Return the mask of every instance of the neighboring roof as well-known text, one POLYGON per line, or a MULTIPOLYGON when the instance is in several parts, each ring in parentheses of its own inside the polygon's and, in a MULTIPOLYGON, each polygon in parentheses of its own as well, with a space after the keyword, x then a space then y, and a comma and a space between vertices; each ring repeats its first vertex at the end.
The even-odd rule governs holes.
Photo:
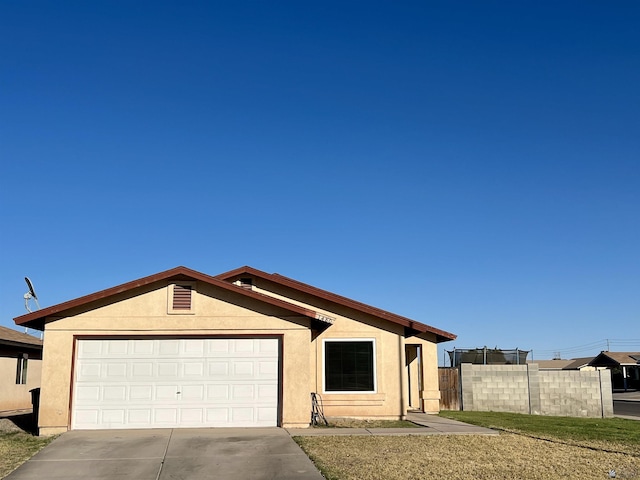
POLYGON ((310 309, 293 304, 280 299, 242 288, 219 279, 182 266, 126 283, 33 312, 14 318, 14 323, 43 331, 46 317, 53 316, 62 316, 68 311, 74 308, 86 306, 91 303, 100 300, 160 281, 167 280, 183 281, 190 279, 196 280, 264 302, 287 310, 295 314, 308 317, 323 324, 331 324, 333 320, 310 309))
POLYGON ((0 326, 0 345, 8 345, 22 347, 28 346, 26 347, 37 349, 42 349, 43 341, 35 337, 6 327, 0 326))
POLYGON ((430 333, 436 335, 436 342, 450 341, 456 339, 457 335, 451 333, 381 309, 335 294, 287 277, 280 275, 276 273, 270 274, 248 266, 245 266, 216 276, 216 278, 227 281, 246 275, 250 275, 268 280, 273 282, 317 297, 346 307, 384 319, 420 333, 430 333))
POLYGON ((594 366, 611 366, 620 365, 631 366, 640 364, 640 352, 617 352, 603 351, 591 361, 589 365, 594 366))
POLYGON ((533 364, 538 364, 539 369, 549 370, 553 369, 554 370, 561 370, 568 366, 573 360, 560 360, 556 359, 554 360, 539 360, 527 362, 533 364))
POLYGON ((583 367, 588 366, 591 361, 594 360, 594 357, 581 357, 583 358, 578 358, 571 360, 569 364, 563 369, 567 370, 574 370, 579 369, 583 367))

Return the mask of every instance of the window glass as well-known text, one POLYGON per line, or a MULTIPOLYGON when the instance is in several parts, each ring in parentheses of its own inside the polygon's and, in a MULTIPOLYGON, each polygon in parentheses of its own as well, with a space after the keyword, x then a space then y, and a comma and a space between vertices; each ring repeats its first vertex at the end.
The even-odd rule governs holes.
POLYGON ((353 391, 370 392, 374 391, 374 355, 373 341, 325 341, 325 391, 348 392, 353 391))
POLYGON ((27 364, 28 358, 27 354, 20 354, 17 359, 16 382, 16 384, 27 384, 27 364))

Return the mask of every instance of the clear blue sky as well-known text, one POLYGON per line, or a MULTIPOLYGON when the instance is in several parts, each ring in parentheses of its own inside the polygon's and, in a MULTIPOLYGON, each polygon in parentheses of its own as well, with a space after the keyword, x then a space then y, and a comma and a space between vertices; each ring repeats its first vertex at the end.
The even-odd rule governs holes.
POLYGON ((246 264, 270 272, 277 272, 458 334, 458 339, 443 346, 533 349, 535 358, 587 356, 605 348, 604 339, 615 339, 612 350, 640 350, 640 4, 635 1, 492 2, 368 2, 22 1, 0 2, 0 227, 0 325, 13 326, 13 317, 23 314, 24 275, 31 277, 44 307, 180 265, 213 275, 246 264))

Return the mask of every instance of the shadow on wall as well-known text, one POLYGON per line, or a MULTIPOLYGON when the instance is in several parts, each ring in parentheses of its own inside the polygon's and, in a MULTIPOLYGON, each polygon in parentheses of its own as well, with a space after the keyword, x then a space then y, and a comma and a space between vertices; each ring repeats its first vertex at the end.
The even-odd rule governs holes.
POLYGON ((18 431, 23 431, 35 435, 37 434, 37 427, 32 413, 23 413, 9 416, 1 418, 6 425, 0 425, 0 433, 18 431))

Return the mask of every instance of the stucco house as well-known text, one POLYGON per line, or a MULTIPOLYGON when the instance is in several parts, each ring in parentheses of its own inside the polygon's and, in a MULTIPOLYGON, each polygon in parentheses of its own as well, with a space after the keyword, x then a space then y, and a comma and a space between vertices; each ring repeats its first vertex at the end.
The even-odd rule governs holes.
POLYGON ((563 360, 561 359, 529 361, 526 363, 533 364, 538 364, 540 370, 573 370, 590 371, 600 369, 600 367, 591 366, 590 363, 595 357, 580 357, 582 358, 567 359, 563 360))
POLYGON ((607 368, 612 370, 612 376, 613 388, 626 390, 630 388, 636 389, 640 389, 640 352, 621 352, 601 351, 588 365, 598 368, 607 368))
POLYGON ((15 318, 15 323, 44 331, 44 353, 39 422, 40 434, 49 435, 73 429, 95 429, 254 426, 304 427, 310 424, 312 391, 321 395, 326 416, 402 419, 410 408, 435 413, 440 409, 436 343, 455 339, 456 335, 276 274, 271 274, 246 266, 214 277, 181 266, 15 318))
POLYGON ((0 412, 26 411, 32 408, 32 397, 31 390, 40 386, 43 341, 30 335, 6 327, 0 326, 0 412))

